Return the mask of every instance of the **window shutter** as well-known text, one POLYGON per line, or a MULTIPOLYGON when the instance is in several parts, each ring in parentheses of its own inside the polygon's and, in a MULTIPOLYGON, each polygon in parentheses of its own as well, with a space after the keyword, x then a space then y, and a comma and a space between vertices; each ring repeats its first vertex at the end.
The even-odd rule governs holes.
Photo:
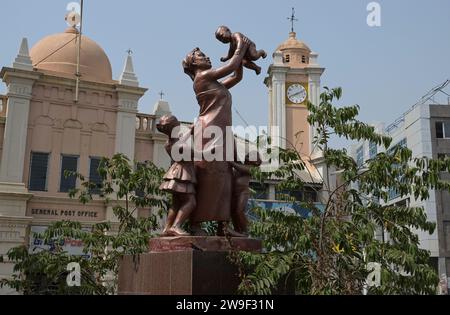
POLYGON ((66 177, 65 174, 66 171, 75 172, 77 172, 78 166, 78 157, 63 156, 62 158, 61 171, 60 192, 68 192, 71 190, 76 188, 76 176, 72 176, 66 177))
POLYGON ((30 177, 29 184, 29 191, 47 191, 47 176, 48 168, 49 154, 43 153, 32 153, 31 156, 30 177))
POLYGON ((435 127, 436 125, 436 138, 440 139, 444 138, 443 125, 443 123, 441 122, 436 122, 435 127))
POLYGON ((101 190, 102 179, 99 174, 98 169, 100 165, 101 159, 97 158, 91 158, 90 163, 90 172, 89 181, 92 183, 96 184, 96 188, 92 190, 91 191, 92 194, 100 194, 101 190))

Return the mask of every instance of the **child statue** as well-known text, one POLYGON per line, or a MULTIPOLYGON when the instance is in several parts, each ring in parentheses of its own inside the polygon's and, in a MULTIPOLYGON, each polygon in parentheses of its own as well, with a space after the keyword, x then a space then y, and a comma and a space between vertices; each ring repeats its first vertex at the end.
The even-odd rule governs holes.
MULTIPOLYGON (((190 236, 190 234, 183 230, 182 226, 190 216, 196 207, 196 190, 195 186, 197 182, 195 171, 194 163, 192 159, 185 161, 174 162, 164 177, 164 181, 160 187, 161 190, 171 193, 173 196, 173 202, 169 212, 166 225, 164 230, 162 236, 171 236, 175 237, 182 236, 190 236)), ((188 134, 184 135, 181 139, 177 136, 176 129, 180 127, 180 123, 176 117, 171 115, 168 115, 161 118, 157 126, 158 131, 168 136, 169 139, 165 146, 165 148, 169 155, 172 156, 172 149, 176 144, 178 150, 190 150, 183 139, 189 138, 192 131, 188 134)))
POLYGON ((258 154, 255 154, 255 161, 251 161, 252 154, 247 154, 244 163, 238 162, 231 162, 234 171, 233 174, 233 187, 232 210, 232 220, 235 232, 244 236, 248 236, 248 220, 246 216, 246 211, 250 194, 251 168, 261 166, 262 162, 258 154))
POLYGON ((249 39, 244 35, 240 33, 232 33, 229 28, 225 26, 220 26, 216 32, 216 38, 223 43, 230 44, 230 48, 228 56, 221 58, 221 62, 225 62, 229 60, 236 54, 244 54, 243 66, 247 68, 255 71, 258 76, 261 72, 261 68, 253 62, 258 60, 261 58, 265 59, 267 57, 267 53, 263 50, 257 50, 255 43, 249 39))

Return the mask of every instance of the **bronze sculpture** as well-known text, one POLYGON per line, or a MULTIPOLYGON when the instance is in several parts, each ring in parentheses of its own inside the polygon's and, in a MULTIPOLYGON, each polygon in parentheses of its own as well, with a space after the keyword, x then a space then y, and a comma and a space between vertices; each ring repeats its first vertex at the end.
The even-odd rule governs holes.
POLYGON ((265 59, 267 57, 267 53, 263 50, 257 50, 256 44, 243 34, 239 33, 232 33, 227 26, 220 26, 216 32, 216 38, 223 43, 230 44, 230 49, 228 55, 220 59, 223 63, 229 60, 236 54, 244 53, 243 65, 247 68, 255 71, 258 76, 261 72, 261 68, 253 62, 261 58, 265 59))
POLYGON ((246 212, 248 201, 250 197, 250 192, 251 170, 254 167, 259 167, 262 163, 260 157, 257 157, 256 161, 254 161, 250 158, 252 154, 246 154, 244 164, 238 161, 234 162, 230 162, 233 168, 233 186, 232 209, 232 220, 235 232, 243 236, 248 236, 248 220, 245 212, 246 212))
MULTIPOLYGON (((243 54, 236 54, 227 65, 214 70, 210 60, 198 47, 188 54, 183 62, 184 72, 190 76, 194 83, 194 88, 200 108, 200 113, 196 130, 204 130, 211 126, 220 128, 222 135, 222 144, 226 143, 229 131, 228 127, 232 126, 232 97, 229 90, 240 82, 243 77, 243 70, 242 66, 243 54), (227 76, 234 73, 232 77, 227 76), (218 80, 225 78, 222 82, 218 80)), ((191 228, 194 235, 205 235, 200 228, 202 222, 216 221, 224 224, 231 220, 232 174, 231 166, 226 161, 226 148, 216 148, 223 151, 222 159, 211 162, 202 160, 195 163, 198 181, 197 190, 197 207, 191 217, 191 228)), ((200 137, 202 149, 206 149, 211 139, 195 133, 194 137, 200 137)), ((220 230, 218 234, 223 234, 220 230)))
MULTIPOLYGON (((186 161, 173 164, 187 170, 189 182, 183 181, 183 177, 166 174, 165 181, 161 187, 174 194, 174 201, 178 202, 169 213, 168 221, 163 236, 184 236, 189 235, 180 227, 188 215, 193 236, 206 236, 206 232, 201 229, 201 223, 206 222, 219 222, 219 227, 216 235, 221 236, 241 237, 246 236, 229 228, 228 223, 234 218, 234 223, 239 231, 246 232, 247 226, 243 205, 244 200, 248 200, 248 192, 247 173, 241 176, 233 171, 233 166, 239 170, 241 166, 233 164, 236 159, 234 136, 231 131, 232 121, 232 97, 229 90, 243 80, 243 66, 252 67, 248 62, 266 55, 264 51, 256 52, 256 45, 241 33, 235 40, 230 39, 232 46, 236 44, 228 63, 220 68, 214 69, 209 58, 197 47, 187 55, 182 63, 184 71, 193 81, 193 87, 200 109, 198 120, 192 131, 194 139, 198 139, 199 147, 195 147, 195 152, 202 152, 201 157, 190 164, 186 161), (204 156, 205 152, 212 152, 217 153, 214 160, 209 160, 204 156), (216 128, 216 132, 213 137, 204 132, 210 128, 216 128), (184 190, 176 189, 171 190, 171 186, 178 187, 181 182, 184 190), (239 186, 234 190, 233 182, 237 177, 239 186), (229 140, 233 152, 230 152, 229 140), (233 200, 233 192, 237 198, 233 200), (220 141, 216 139, 219 133, 220 141), (196 198, 191 197, 196 193, 196 198)), ((159 128, 170 137, 166 150, 171 151, 172 141, 176 141, 160 122, 159 128)), ((172 132, 173 126, 166 121, 169 126, 172 132)), ((163 122, 174 118, 166 117, 163 122)), ((172 172, 176 171, 172 165, 172 172)))
MULTIPOLYGON (((164 230, 162 236, 189 236, 190 234, 183 230, 182 226, 189 217, 196 207, 195 185, 197 181, 195 173, 194 164, 192 160, 188 161, 178 161, 174 162, 164 177, 164 181, 159 189, 173 194, 173 202, 169 212, 166 225, 164 230)), ((161 118, 157 126, 158 131, 168 136, 169 138, 165 146, 167 152, 171 157, 173 148, 176 144, 178 150, 190 150, 190 148, 186 143, 188 137, 192 133, 182 136, 181 140, 177 137, 173 136, 177 134, 176 129, 180 127, 180 123, 175 116, 169 115, 161 118)))

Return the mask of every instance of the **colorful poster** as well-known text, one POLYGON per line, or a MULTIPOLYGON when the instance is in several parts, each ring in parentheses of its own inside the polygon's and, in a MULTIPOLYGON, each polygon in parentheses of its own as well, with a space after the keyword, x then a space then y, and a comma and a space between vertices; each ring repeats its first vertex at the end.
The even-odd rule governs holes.
MULTIPOLYGON (((55 242, 45 243, 43 239, 39 238, 38 235, 42 235, 47 229, 47 227, 41 226, 32 226, 30 236, 30 245, 29 250, 31 254, 37 253, 40 251, 55 251, 55 242)), ((83 256, 86 258, 90 258, 90 255, 83 253, 84 243, 80 240, 65 238, 60 245, 63 251, 72 256, 83 256)))

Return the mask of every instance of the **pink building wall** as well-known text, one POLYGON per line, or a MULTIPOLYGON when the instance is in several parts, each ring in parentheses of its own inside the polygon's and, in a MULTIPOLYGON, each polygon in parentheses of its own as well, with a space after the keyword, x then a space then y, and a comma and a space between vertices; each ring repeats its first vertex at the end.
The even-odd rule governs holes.
MULTIPOLYGON (((60 78, 56 81, 54 77, 44 75, 33 87, 29 117, 23 181, 28 189, 29 184, 31 152, 50 153, 47 180, 47 192, 31 192, 33 196, 27 206, 27 216, 33 217, 36 222, 46 222, 56 220, 74 220, 84 222, 97 222, 106 220, 106 207, 103 201, 99 200, 83 205, 76 200, 71 200, 66 193, 60 193, 61 163, 62 155, 71 155, 79 157, 78 172, 89 177, 90 157, 111 157, 115 154, 116 138, 116 130, 118 107, 118 96, 115 90, 116 85, 95 83, 86 83, 80 92, 80 99, 78 103, 73 102, 74 92, 73 81, 60 78)), ((153 124, 155 120, 154 116, 138 114, 140 123, 136 127, 135 150, 135 161, 140 162, 153 161, 154 135, 153 124)), ((4 123, 0 121, 0 151, 3 141, 4 123)))
POLYGON ((89 175, 89 157, 111 157, 114 153, 117 109, 117 98, 112 91, 100 91, 86 90, 80 93, 80 101, 77 105, 73 101, 73 90, 65 87, 38 82, 33 89, 33 98, 31 102, 28 129, 28 134, 24 173, 24 182, 28 188, 31 152, 50 153, 48 180, 48 195, 60 197, 67 195, 66 193, 60 194, 59 190, 61 166, 61 155, 72 155, 79 156, 79 172, 84 175, 89 175))

